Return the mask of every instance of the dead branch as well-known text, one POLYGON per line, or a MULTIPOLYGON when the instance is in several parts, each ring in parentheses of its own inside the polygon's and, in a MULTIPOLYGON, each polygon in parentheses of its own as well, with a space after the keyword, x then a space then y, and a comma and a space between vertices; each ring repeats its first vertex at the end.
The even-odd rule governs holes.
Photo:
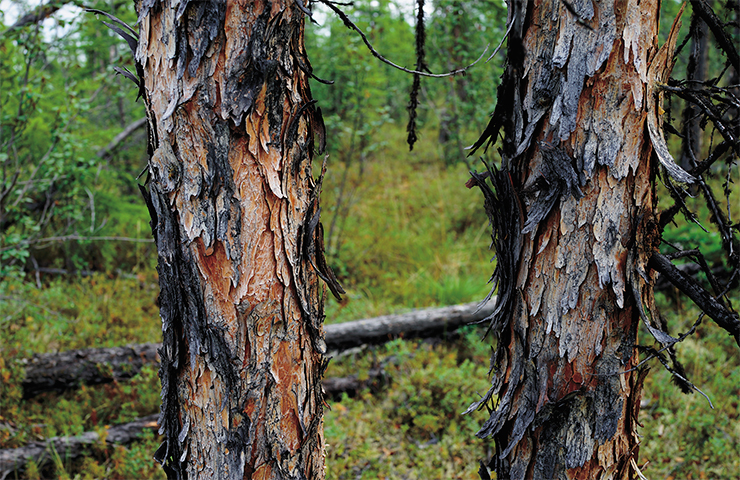
MULTIPOLYGON (((97 444, 102 444, 103 440, 98 432, 89 431, 75 437, 54 437, 42 442, 33 442, 23 447, 12 449, 0 450, 0 480, 4 479, 14 472, 24 470, 27 463, 33 460, 40 468, 52 460, 52 452, 56 452, 61 458, 72 460, 84 455, 88 449, 97 444)), ((114 426, 108 429, 104 441, 106 445, 121 444, 127 444, 137 439, 142 432, 147 429, 152 430, 156 429, 158 414, 154 414, 139 419, 130 423, 114 426)))
POLYGON ((97 157, 103 158, 109 155, 118 145, 140 128, 146 124, 146 118, 144 117, 133 122, 125 127, 123 131, 117 135, 104 147, 97 152, 97 157))
POLYGON ((668 258, 657 252, 652 255, 649 266, 663 275, 674 285, 685 294, 700 307, 705 314, 716 321, 719 326, 720 326, 733 336, 740 347, 740 321, 738 318, 738 314, 729 310, 698 284, 695 280, 681 272, 668 258))
POLYGON ((362 30, 354 23, 350 19, 343 11, 336 6, 338 3, 327 0, 317 0, 321 3, 325 5, 333 11, 343 22, 346 27, 358 33, 372 55, 382 62, 392 67, 405 72, 416 75, 437 78, 452 76, 464 73, 470 68, 477 64, 484 56, 488 49, 487 46, 477 60, 467 66, 459 68, 449 72, 440 74, 435 74, 424 71, 407 69, 389 60, 379 53, 372 45, 362 30))

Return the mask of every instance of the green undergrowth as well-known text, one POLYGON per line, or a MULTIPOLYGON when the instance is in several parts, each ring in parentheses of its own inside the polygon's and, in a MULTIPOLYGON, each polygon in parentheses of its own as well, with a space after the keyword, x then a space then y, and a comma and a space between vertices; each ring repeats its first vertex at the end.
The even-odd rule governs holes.
POLYGON ((481 329, 470 329, 454 343, 432 345, 427 343, 397 340, 360 355, 352 355, 339 360, 329 367, 328 375, 359 372, 360 379, 372 366, 383 365, 385 384, 376 393, 366 389, 353 398, 344 395, 340 400, 331 402, 325 417, 325 433, 327 445, 327 479, 420 478, 477 478, 478 460, 485 459, 490 444, 473 436, 485 416, 481 411, 465 416, 460 414, 490 386, 487 377, 489 351, 486 342, 480 342, 481 329))
MULTIPOLYGON (((706 316, 696 333, 676 347, 678 358, 685 368, 688 379, 709 397, 713 406, 697 391, 685 396, 672 382, 670 374, 655 360, 651 361, 652 370, 645 383, 640 421, 644 426, 640 432, 643 437, 640 453, 641 464, 648 462, 643 472, 649 479, 737 479, 740 470, 740 355, 736 341, 706 316)), ((699 315, 699 310, 693 303, 672 294, 668 298, 659 295, 662 310, 668 319, 671 330, 674 334, 687 331, 699 315)), ((736 294, 733 304, 737 306, 740 300, 736 294)))
POLYGON ((438 158, 439 153, 434 145, 422 142, 411 153, 398 146, 403 140, 403 133, 394 125, 390 125, 378 136, 389 139, 376 150, 373 162, 368 162, 361 171, 357 165, 331 164, 335 178, 327 178, 322 197, 324 212, 322 218, 330 247, 327 253, 329 262, 347 292, 340 303, 331 298, 327 305, 327 321, 331 323, 370 317, 421 307, 442 306, 478 301, 490 290, 487 282, 493 270, 490 260, 493 255, 488 249, 490 234, 480 192, 466 189, 465 182, 471 177, 463 164, 446 166, 438 158), (348 184, 352 185, 355 199, 344 215, 337 214, 339 200, 339 178, 345 168, 349 168, 348 184))
POLYGON ((108 347, 158 341, 161 334, 157 301, 159 290, 155 271, 143 270, 137 274, 124 277, 113 275, 97 274, 89 277, 57 278, 39 288, 32 282, 22 282, 11 278, 0 282, 0 335, 3 358, 24 358, 36 353, 52 352, 91 347, 108 347))

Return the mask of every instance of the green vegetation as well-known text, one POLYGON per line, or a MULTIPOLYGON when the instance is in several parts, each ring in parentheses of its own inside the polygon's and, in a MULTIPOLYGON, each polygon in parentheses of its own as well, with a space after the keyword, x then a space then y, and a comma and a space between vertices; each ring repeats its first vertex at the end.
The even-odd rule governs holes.
MULTIPOLYGON (((0 215, 0 448, 13 448, 34 440, 95 430, 159 411, 159 380, 151 367, 133 380, 22 400, 20 385, 24 369, 17 361, 38 352, 160 341, 154 249, 150 243, 90 240, 94 237, 149 238, 148 213, 139 196, 136 179, 145 164, 143 129, 105 158, 96 155, 123 127, 144 115, 130 84, 112 71, 112 65, 131 66, 127 49, 92 16, 79 14, 80 18, 50 38, 34 25, 0 37, 0 162, 20 175, 0 215), (50 269, 92 272, 91 276, 53 274, 50 269)), ((500 72, 499 60, 478 66, 465 77, 425 81, 419 115, 421 140, 409 154, 405 141, 405 107, 412 78, 374 62, 357 37, 330 16, 322 27, 309 31, 307 41, 316 76, 337 82, 331 87, 314 83, 312 88, 326 119, 329 144, 329 166, 322 199, 328 258, 348 292, 342 303, 329 298, 326 322, 339 322, 425 307, 477 301, 486 295, 492 269, 489 230, 478 193, 463 187, 469 176, 461 146, 471 143, 488 118, 500 72)), ((473 436, 485 416, 481 411, 464 417, 459 413, 488 388, 490 339, 481 340, 482 329, 468 327, 452 342, 397 341, 333 360, 326 375, 364 374, 371 366, 384 365, 385 375, 380 386, 329 402, 325 420, 328 478, 477 478, 478 461, 490 457, 492 444, 473 436)), ((641 417, 643 440, 640 464, 648 478, 735 478, 740 468, 740 356, 732 340, 708 319, 677 350, 691 380, 713 399, 714 411, 700 394, 683 396, 657 361, 646 383, 641 417)), ((428 27, 428 61, 435 72, 472 62, 488 43, 494 49, 501 37, 505 14, 501 3, 438 1, 428 27)), ((50 468, 28 464, 23 478, 164 478, 151 456, 160 441, 151 431, 130 447, 92 447, 87 458, 72 462, 56 451, 50 468)), ((411 28, 395 3, 360 1, 349 12, 382 53, 404 65, 413 65, 411 28)), ((671 242, 700 247, 712 267, 717 265, 722 242, 678 216, 668 236, 671 242)), ((699 312, 671 291, 660 300, 673 332, 688 330, 699 312)), ((132 24, 136 17, 128 3, 111 12, 132 24)), ((723 182, 726 172, 716 171, 713 182, 723 182)), ((699 210, 701 220, 708 223, 709 213, 699 210)))

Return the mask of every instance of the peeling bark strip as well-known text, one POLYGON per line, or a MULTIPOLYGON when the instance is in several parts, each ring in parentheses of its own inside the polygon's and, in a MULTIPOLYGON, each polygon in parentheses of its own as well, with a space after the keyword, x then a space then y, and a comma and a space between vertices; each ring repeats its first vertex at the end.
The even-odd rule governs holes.
POLYGON ((140 35, 136 58, 143 72, 150 136, 149 189, 147 195, 158 252, 164 342, 160 351, 162 392, 160 430, 167 438, 155 455, 163 464, 169 478, 312 478, 324 478, 324 450, 320 377, 324 370, 323 307, 315 264, 336 292, 342 293, 323 260, 318 208, 319 187, 312 177, 313 136, 323 125, 312 101, 308 81, 311 68, 304 49, 303 14, 298 3, 288 0, 245 2, 140 0, 138 4, 140 35))
MULTIPOLYGON (((474 148, 494 142, 503 127, 502 170, 472 176, 484 195, 499 263, 493 279, 500 286, 497 308, 489 319, 499 343, 492 360, 492 388, 482 400, 471 405, 469 411, 492 403, 493 411, 477 435, 495 438, 496 452, 489 465, 501 479, 554 479, 635 478, 638 443, 636 421, 644 372, 629 370, 636 365, 636 331, 642 314, 648 324, 658 322, 652 297, 655 274, 646 266, 659 241, 654 214, 653 182, 657 166, 652 163, 653 154, 675 180, 689 182, 693 178, 677 166, 666 149, 659 119, 662 101, 656 89, 671 69, 677 24, 664 48, 657 48, 658 0, 575 0, 513 0, 509 3, 512 28, 509 37, 509 55, 494 117, 474 148)), ((653 329, 661 341, 663 332, 657 324, 653 329)))

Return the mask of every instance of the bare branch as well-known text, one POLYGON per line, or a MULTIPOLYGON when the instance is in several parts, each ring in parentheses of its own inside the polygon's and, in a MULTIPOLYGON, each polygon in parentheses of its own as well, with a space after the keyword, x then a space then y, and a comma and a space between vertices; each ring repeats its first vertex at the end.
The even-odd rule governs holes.
POLYGON ((97 152, 97 156, 103 158, 109 155, 116 147, 137 130, 146 124, 146 118, 144 117, 133 122, 124 128, 124 130, 113 138, 110 143, 97 152))
POLYGON ((735 70, 740 72, 740 56, 731 37, 726 31, 721 21, 714 12, 710 5, 704 0, 691 0, 691 4, 694 12, 700 16, 709 27, 721 49, 726 55, 735 70))
POLYGON ((650 259, 649 266, 663 275, 674 285, 696 303, 704 312, 708 316, 715 320, 717 324, 726 330, 735 338, 736 342, 740 347, 740 321, 738 318, 738 314, 729 310, 704 289, 693 279, 687 276, 672 264, 670 260, 665 256, 655 251, 650 259))
POLYGON ((25 240, 15 244, 0 248, 0 252, 10 250, 15 248, 19 245, 24 245, 41 244, 76 240, 77 241, 118 241, 140 243, 153 243, 155 240, 148 238, 137 238, 113 236, 82 236, 75 234, 71 235, 47 237, 30 240, 25 240))
POLYGON ((357 32, 371 53, 382 62, 406 73, 428 77, 437 78, 441 78, 464 73, 470 68, 477 64, 484 56, 488 49, 487 45, 477 60, 466 66, 446 73, 437 74, 416 70, 411 70, 396 64, 381 55, 372 45, 362 30, 357 25, 353 23, 343 11, 337 7, 335 3, 328 0, 317 0, 324 4, 337 14, 344 23, 346 27, 357 32))
POLYGON ((20 29, 28 25, 41 22, 43 21, 56 12, 68 2, 51 2, 40 5, 30 12, 19 18, 16 22, 3 32, 3 35, 7 34, 15 30, 20 29))

